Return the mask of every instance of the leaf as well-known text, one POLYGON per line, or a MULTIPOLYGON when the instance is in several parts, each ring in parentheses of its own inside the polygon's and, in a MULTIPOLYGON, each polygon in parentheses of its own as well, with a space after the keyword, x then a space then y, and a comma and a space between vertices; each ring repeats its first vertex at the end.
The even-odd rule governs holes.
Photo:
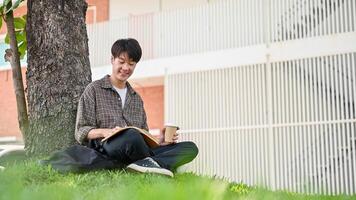
POLYGON ((23 59, 25 57, 27 48, 27 42, 26 41, 22 42, 20 45, 19 43, 18 50, 20 55, 20 59, 23 59))
POLYGON ((27 40, 27 36, 26 29, 23 29, 22 32, 23 36, 25 40, 26 42, 27 40))
POLYGON ((5 0, 3 3, 3 12, 2 12, 4 15, 8 13, 9 11, 10 9, 7 7, 11 5, 12 4, 8 5, 11 1, 12 0, 5 0), (7 10, 8 8, 9 10, 7 10))
MULTIPOLYGON (((26 32, 24 31, 15 31, 15 34, 17 43, 26 42, 26 32)), ((8 33, 7 33, 5 38, 5 42, 6 44, 10 44, 10 38, 8 33)))
POLYGON ((11 43, 10 42, 9 34, 7 32, 5 39, 5 43, 7 44, 11 43))
POLYGON ((12 6, 12 7, 7 10, 6 10, 5 14, 7 14, 11 11, 15 10, 20 4, 22 1, 25 1, 23 0, 17 0, 12 6))
POLYGON ((16 9, 20 4, 23 0, 18 0, 13 4, 12 9, 12 10, 16 9))
POLYGON ((16 31, 15 33, 17 42, 20 43, 21 42, 26 41, 26 35, 24 31, 16 31))
POLYGON ((3 3, 3 7, 6 8, 7 4, 12 0, 5 0, 3 3))
POLYGON ((26 24, 26 21, 21 17, 18 17, 14 18, 14 23, 15 29, 24 29, 26 24))
POLYGON ((20 5, 20 3, 24 1, 25 0, 17 0, 13 5, 11 9, 14 10, 20 5))

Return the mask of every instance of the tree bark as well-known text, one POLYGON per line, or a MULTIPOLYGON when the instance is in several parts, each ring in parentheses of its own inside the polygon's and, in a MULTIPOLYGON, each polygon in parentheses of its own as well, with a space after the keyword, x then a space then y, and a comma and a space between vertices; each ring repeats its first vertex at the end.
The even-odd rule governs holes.
POLYGON ((71 145, 75 142, 74 135, 77 104, 81 95, 85 88, 91 81, 91 75, 89 59, 88 40, 85 22, 85 18, 87 7, 87 3, 83 0, 27 0, 28 11, 27 20, 28 66, 26 75, 27 81, 27 94, 29 114, 29 132, 27 136, 25 146, 28 153, 36 155, 47 155, 54 151, 71 145))
MULTIPOLYGON (((10 62, 12 70, 13 83, 15 92, 17 107, 17 111, 18 117, 19 127, 23 136, 25 137, 28 127, 28 117, 26 103, 23 83, 21 67, 20 60, 15 32, 13 12, 11 10, 5 17, 6 24, 10 40, 10 50, 6 50, 5 59, 10 62)), ((11 1, 9 5, 11 8, 11 1)))

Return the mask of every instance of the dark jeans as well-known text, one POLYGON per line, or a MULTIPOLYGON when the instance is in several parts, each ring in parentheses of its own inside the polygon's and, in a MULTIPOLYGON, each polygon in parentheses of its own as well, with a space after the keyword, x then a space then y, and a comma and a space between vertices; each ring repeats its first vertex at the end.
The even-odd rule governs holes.
POLYGON ((136 161, 144 158, 149 157, 153 158, 161 167, 174 171, 180 166, 187 163, 191 161, 196 157, 198 153, 198 149, 196 145, 192 142, 182 142, 154 148, 150 148, 145 142, 141 134, 137 130, 133 129, 128 129, 122 133, 110 139, 102 144, 98 145, 95 148, 118 162, 123 165, 127 165, 136 161))

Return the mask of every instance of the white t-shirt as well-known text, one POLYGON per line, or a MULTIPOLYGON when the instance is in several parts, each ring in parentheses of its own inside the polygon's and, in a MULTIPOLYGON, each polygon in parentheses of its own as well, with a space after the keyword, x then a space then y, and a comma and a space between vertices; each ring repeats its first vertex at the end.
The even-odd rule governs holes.
POLYGON ((123 88, 125 89, 120 89, 115 87, 114 88, 119 95, 121 99, 122 104, 122 108, 124 108, 125 100, 126 99, 127 87, 123 88))

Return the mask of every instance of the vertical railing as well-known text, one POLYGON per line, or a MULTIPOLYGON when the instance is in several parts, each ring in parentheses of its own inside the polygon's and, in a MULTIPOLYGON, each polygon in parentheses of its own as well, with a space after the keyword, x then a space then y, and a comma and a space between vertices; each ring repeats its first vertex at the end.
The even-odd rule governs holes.
MULTIPOLYGON (((355 108, 356 92, 355 53, 342 53, 335 55, 328 55, 311 58, 307 55, 303 58, 296 60, 290 59, 285 61, 273 62, 269 68, 267 55, 266 64, 259 66, 259 70, 254 70, 254 65, 203 72, 167 75, 167 91, 174 93, 174 104, 169 102, 173 97, 166 99, 167 119, 176 122, 186 129, 182 131, 183 139, 195 140, 202 149, 196 164, 193 164, 195 172, 227 177, 235 181, 242 181, 249 184, 262 184, 274 189, 287 189, 297 192, 332 194, 356 194, 355 188, 356 159, 355 138, 356 112, 355 108), (197 84, 208 81, 207 88, 202 88, 197 84), (234 101, 235 105, 230 105, 228 101, 234 101), (193 105, 199 105, 196 110, 193 105), (185 113, 189 110, 189 116, 185 113), (232 123, 222 123, 227 121, 232 123)), ((264 40, 268 47, 269 41, 281 43, 288 40, 302 39, 355 31, 356 18, 353 12, 356 2, 337 0, 288 1, 270 0, 270 25, 268 25, 271 35, 267 34, 268 40, 264 40)), ((248 10, 248 3, 241 2, 242 7, 248 10)))
POLYGON ((129 17, 88 26, 89 45, 91 65, 95 67, 109 64, 108 51, 113 41, 123 37, 136 37, 145 48, 143 59, 155 59, 163 57, 174 56, 233 48, 257 45, 267 42, 264 38, 267 30, 271 33, 268 41, 277 42, 336 34, 356 31, 356 1, 350 0, 227 0, 202 5, 197 7, 139 15, 134 15, 129 17), (269 2, 270 15, 266 16, 264 2, 269 2), (264 27, 266 17, 270 22, 268 27, 264 27))
MULTIPOLYGON (((291 172, 295 171, 296 181, 306 185, 304 172, 300 170, 304 167, 309 172, 311 167, 315 167, 312 173, 316 181, 312 185, 316 187, 320 191, 328 191, 331 193, 349 192, 352 185, 350 181, 345 174, 351 173, 352 165, 352 155, 355 153, 352 144, 354 135, 351 135, 347 130, 355 120, 354 113, 354 105, 355 99, 349 95, 351 90, 355 87, 355 83, 352 77, 352 70, 355 68, 352 62, 353 54, 345 54, 293 61, 288 61, 275 64, 275 69, 276 77, 280 76, 285 67, 286 69, 285 74, 290 74, 289 83, 284 79, 275 80, 273 87, 275 89, 275 111, 274 118, 275 124, 292 123, 303 123, 314 122, 322 125, 308 128, 298 129, 299 134, 296 146, 303 147, 299 150, 300 155, 295 157, 295 162, 301 161, 290 166, 291 172), (330 61, 337 64, 334 67, 338 69, 340 73, 335 73, 326 61, 330 61), (314 72, 313 76, 307 75, 301 68, 302 67, 314 72), (286 121, 282 121, 284 114, 291 117, 286 121), (299 143, 307 138, 309 144, 299 143), (330 183, 334 184, 335 191, 330 189, 330 183), (287 94, 282 86, 280 87, 282 84, 288 88, 287 94), (346 158, 349 158, 347 164, 343 164, 346 158), (325 79, 331 77, 331 83, 325 79), (334 114, 327 117, 328 112, 334 114), (312 135, 309 134, 310 128, 312 129, 312 135), (332 130, 326 128, 329 124, 332 130), (285 106, 280 102, 286 102, 285 106), (331 178, 338 180, 327 180, 331 178), (332 138, 327 138, 329 134, 332 138), (345 76, 346 73, 351 76, 345 76)), ((290 151, 293 153, 293 145, 290 151)))
POLYGON ((128 30, 128 37, 131 37, 137 39, 140 43, 141 46, 144 51, 143 52, 142 59, 151 59, 155 56, 154 55, 153 45, 155 41, 154 38, 154 32, 153 27, 154 15, 153 13, 149 13, 144 15, 138 16, 131 16, 129 17, 128 30))
POLYGON ((128 21, 125 17, 124 19, 106 22, 99 23, 87 26, 88 28, 88 37, 89 55, 91 67, 95 67, 102 66, 110 64, 111 48, 112 44, 119 38, 128 38, 128 21))
POLYGON ((177 122, 183 129, 181 134, 184 140, 191 140, 196 142, 200 148, 200 154, 195 162, 188 169, 199 173, 219 176, 253 185, 262 184, 275 189, 286 189, 298 192, 334 194, 352 194, 356 193, 354 176, 356 172, 355 157, 356 153, 355 144, 356 111, 354 104, 346 109, 346 103, 355 102, 356 76, 354 64, 356 53, 343 54, 277 62, 271 62, 271 72, 268 74, 268 64, 260 64, 215 70, 174 75, 168 73, 167 77, 166 88, 168 95, 166 100, 167 120, 177 122), (340 73, 334 73, 332 68, 328 68, 328 62, 334 63, 340 73), (268 87, 272 88, 271 103, 268 103, 268 87), (312 71, 316 76, 307 76, 304 70, 312 71), (272 125, 269 121, 268 109, 272 112, 272 125), (344 73, 350 74, 349 78, 344 78, 344 73), (332 79, 329 83, 326 79, 332 79), (270 80, 271 86, 267 84, 270 80))

